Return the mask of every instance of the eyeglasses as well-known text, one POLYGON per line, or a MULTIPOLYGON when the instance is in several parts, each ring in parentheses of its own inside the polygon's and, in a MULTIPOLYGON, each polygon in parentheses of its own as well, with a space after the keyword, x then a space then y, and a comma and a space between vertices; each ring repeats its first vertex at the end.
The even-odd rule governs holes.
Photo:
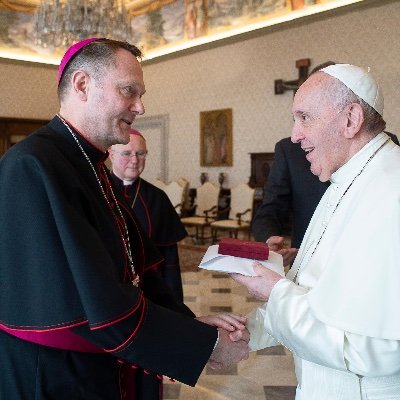
POLYGON ((126 160, 130 159, 135 156, 138 160, 144 160, 146 157, 148 153, 147 151, 136 151, 138 152, 125 151, 119 152, 115 150, 112 150, 115 152, 119 154, 120 154, 121 157, 126 160))

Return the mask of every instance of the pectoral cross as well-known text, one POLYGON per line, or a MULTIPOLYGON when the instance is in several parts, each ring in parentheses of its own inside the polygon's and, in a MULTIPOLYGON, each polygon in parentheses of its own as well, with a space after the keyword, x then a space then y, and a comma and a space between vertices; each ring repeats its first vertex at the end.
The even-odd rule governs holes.
POLYGON ((299 73, 298 79, 294 80, 286 81, 281 80, 283 79, 274 80, 275 94, 282 94, 288 90, 293 90, 295 95, 297 90, 301 85, 308 77, 308 69, 310 65, 310 59, 301 59, 296 61, 296 67, 299 73))

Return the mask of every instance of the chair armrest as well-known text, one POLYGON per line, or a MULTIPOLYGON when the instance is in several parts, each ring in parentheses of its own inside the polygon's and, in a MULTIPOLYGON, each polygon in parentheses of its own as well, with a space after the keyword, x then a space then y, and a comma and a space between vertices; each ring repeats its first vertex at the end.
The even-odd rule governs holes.
POLYGON ((231 208, 232 207, 228 206, 224 208, 218 208, 216 213, 217 217, 217 219, 220 219, 220 215, 224 214, 228 214, 231 209, 231 208))
POLYGON ((204 210, 205 220, 206 223, 208 223, 209 213, 212 213, 212 215, 216 215, 217 213, 217 207, 216 205, 207 210, 204 210))
POLYGON ((179 216, 182 216, 183 206, 183 204, 181 203, 177 203, 174 207, 175 210, 179 216))
POLYGON ((184 216, 189 216, 195 214, 195 210, 197 206, 196 204, 193 205, 189 207, 187 207, 184 205, 182 206, 181 211, 181 215, 184 216))
POLYGON ((249 212, 251 212, 251 209, 249 208, 247 209, 243 212, 240 213, 240 212, 236 214, 237 222, 240 227, 242 220, 241 222, 241 217, 249 212))

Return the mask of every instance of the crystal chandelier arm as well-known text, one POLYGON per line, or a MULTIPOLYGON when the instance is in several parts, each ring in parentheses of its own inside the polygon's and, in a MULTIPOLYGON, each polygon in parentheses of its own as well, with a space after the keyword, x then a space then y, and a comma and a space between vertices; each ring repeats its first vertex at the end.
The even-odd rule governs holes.
MULTIPOLYGON (((60 0, 41 0, 40 4, 35 13, 34 28, 34 34, 35 44, 47 48, 62 50, 83 39, 89 37, 105 37, 112 39, 123 41, 131 41, 131 22, 122 0, 66 0, 63 2, 60 0)), ((10 0, 0 0, 1 2, 10 0)))

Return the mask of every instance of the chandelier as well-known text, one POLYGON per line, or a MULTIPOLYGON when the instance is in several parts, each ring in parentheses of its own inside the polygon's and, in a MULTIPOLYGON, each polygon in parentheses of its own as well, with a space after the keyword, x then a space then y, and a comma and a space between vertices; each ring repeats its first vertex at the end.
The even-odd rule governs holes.
POLYGON ((65 49, 74 43, 88 37, 105 37, 116 40, 129 41, 131 38, 131 32, 130 19, 122 0, 42 0, 35 13, 34 20, 34 40, 35 44, 45 48, 65 49))

